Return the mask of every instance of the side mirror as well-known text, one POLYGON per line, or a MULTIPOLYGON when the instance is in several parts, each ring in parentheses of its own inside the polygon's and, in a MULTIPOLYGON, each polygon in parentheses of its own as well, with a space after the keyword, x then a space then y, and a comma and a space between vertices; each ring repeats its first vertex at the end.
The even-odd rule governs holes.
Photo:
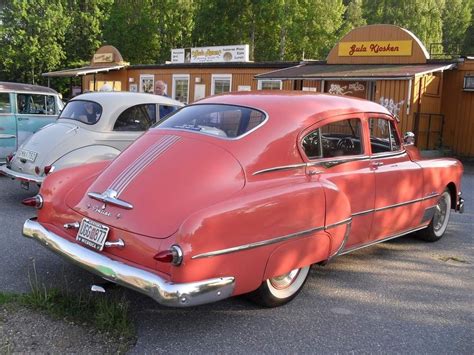
POLYGON ((406 132, 404 136, 404 144, 407 145, 414 145, 415 143, 415 134, 412 132, 406 132))

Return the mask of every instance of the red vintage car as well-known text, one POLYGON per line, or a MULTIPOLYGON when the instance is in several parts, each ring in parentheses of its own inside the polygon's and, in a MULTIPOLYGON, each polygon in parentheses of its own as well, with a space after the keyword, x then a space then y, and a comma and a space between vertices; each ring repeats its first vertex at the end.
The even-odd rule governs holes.
POLYGON ((52 174, 45 180, 38 195, 23 202, 38 207, 38 217, 25 221, 23 233, 76 264, 108 280, 146 294, 163 305, 180 307, 203 304, 242 294, 248 294, 261 305, 272 307, 284 304, 294 298, 302 288, 312 264, 328 262, 336 256, 413 232, 427 241, 439 240, 446 230, 451 210, 463 211, 460 184, 463 167, 459 161, 447 158, 423 160, 414 146, 402 143, 396 120, 380 105, 365 100, 320 94, 258 92, 230 94, 208 98, 183 108, 151 129, 111 162, 100 162, 63 170, 52 174))

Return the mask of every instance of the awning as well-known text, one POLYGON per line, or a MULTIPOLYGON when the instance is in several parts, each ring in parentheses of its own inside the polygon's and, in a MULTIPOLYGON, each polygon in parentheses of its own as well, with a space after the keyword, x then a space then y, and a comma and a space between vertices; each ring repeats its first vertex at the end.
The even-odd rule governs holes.
POLYGON ((260 80, 264 79, 285 80, 350 80, 354 79, 359 80, 377 80, 381 79, 396 80, 406 79, 425 74, 442 71, 454 68, 457 63, 417 64, 407 65, 401 64, 329 64, 318 62, 316 63, 303 63, 297 66, 257 75, 254 77, 260 80))
POLYGON ((106 72, 110 71, 119 70, 127 66, 128 65, 116 65, 112 66, 89 66, 73 69, 69 69, 58 71, 43 73, 42 76, 47 77, 73 77, 82 76, 90 74, 94 74, 102 72, 106 72))

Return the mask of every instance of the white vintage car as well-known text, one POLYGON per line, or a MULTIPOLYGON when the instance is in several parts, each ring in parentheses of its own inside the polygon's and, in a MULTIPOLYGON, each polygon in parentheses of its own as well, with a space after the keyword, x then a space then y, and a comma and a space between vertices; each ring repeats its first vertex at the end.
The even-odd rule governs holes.
POLYGON ((15 154, 8 157, 5 165, 0 166, 0 173, 21 181, 24 188, 28 188, 29 183, 41 184, 45 176, 59 169, 102 160, 110 160, 116 156, 156 122, 168 114, 183 106, 181 102, 162 96, 142 93, 120 92, 95 92, 80 95, 70 100, 64 108, 56 122, 46 126, 28 139, 20 146, 15 154))

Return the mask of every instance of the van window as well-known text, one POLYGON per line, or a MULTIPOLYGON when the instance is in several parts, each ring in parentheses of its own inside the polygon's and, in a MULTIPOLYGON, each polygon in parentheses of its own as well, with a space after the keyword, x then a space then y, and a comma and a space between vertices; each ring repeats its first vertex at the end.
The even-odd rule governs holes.
POLYGON ((19 114, 24 114, 47 115, 52 115, 56 114, 56 110, 55 97, 50 95, 32 94, 17 94, 17 110, 19 114))
POLYGON ((7 93, 0 93, 0 114, 3 113, 11 113, 11 108, 9 94, 7 93))

